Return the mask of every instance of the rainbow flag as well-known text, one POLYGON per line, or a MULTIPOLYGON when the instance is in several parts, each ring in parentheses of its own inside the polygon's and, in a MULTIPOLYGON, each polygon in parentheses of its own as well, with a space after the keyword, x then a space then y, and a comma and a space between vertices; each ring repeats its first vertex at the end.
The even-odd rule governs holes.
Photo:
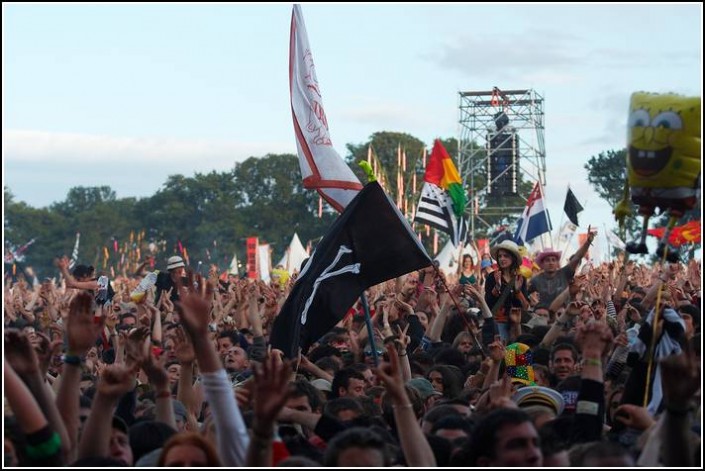
POLYGON ((453 208, 455 215, 459 217, 463 214, 467 201, 466 193, 463 189, 460 176, 453 162, 445 148, 439 139, 434 140, 434 146, 425 172, 424 181, 435 185, 447 191, 452 201, 453 208))
POLYGON ((458 172, 449 155, 440 140, 436 139, 425 173, 424 184, 414 220, 419 223, 423 223, 449 234, 452 244, 457 247, 464 242, 467 236, 467 221, 464 216, 464 210, 467 202, 467 198, 458 172))

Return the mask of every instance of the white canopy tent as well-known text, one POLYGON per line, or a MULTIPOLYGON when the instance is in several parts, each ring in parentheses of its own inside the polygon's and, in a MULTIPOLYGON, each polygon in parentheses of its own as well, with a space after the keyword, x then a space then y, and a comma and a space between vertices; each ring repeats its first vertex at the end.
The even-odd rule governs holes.
POLYGON ((305 259, 310 256, 303 246, 297 234, 295 233, 284 255, 277 265, 281 265, 285 269, 291 274, 292 274, 296 271, 300 270, 302 264, 305 259))
POLYGON ((462 263, 462 256, 466 254, 470 254, 473 258, 475 264, 479 263, 477 252, 471 244, 466 244, 462 250, 462 254, 461 256, 460 248, 456 248, 449 240, 441 251, 436 255, 437 256, 433 259, 439 263, 439 269, 446 275, 456 274, 458 269, 458 263, 462 263))

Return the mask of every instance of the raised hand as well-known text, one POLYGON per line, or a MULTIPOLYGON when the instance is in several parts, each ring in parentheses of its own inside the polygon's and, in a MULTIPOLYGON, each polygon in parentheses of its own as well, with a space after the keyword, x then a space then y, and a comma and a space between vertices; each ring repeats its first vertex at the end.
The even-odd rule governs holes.
POLYGON ((157 359, 149 353, 140 365, 148 377, 150 384, 154 385, 156 391, 161 391, 168 390, 169 384, 169 378, 166 370, 164 366, 166 359, 166 355, 162 355, 161 359, 157 359))
POLYGON ((119 321, 118 316, 114 311, 112 305, 106 308, 104 304, 103 309, 104 311, 103 316, 105 320, 105 325, 111 333, 114 332, 117 325, 119 321))
POLYGON ((175 343, 174 349, 174 353, 179 363, 186 364, 190 364, 194 362, 195 358, 195 353, 192 344, 187 337, 181 327, 175 330, 176 334, 174 339, 175 343))
POLYGON ((38 342, 34 348, 39 363, 40 371, 43 377, 45 376, 51 363, 52 357, 60 352, 63 345, 63 340, 60 338, 53 341, 45 334, 38 331, 36 334, 38 342))
POLYGON ((160 297, 160 302, 164 308, 167 313, 169 312, 173 312, 174 310, 174 305, 172 301, 171 300, 171 294, 174 288, 172 286, 165 294, 160 297))
POLYGON ((575 276, 569 283, 569 291, 570 299, 577 299, 577 296, 580 292, 583 285, 584 280, 584 276, 575 276))
POLYGON ((593 355, 601 357, 606 353, 612 341, 613 337, 611 330, 605 323, 592 323, 580 326, 577 330, 576 341, 582 352, 584 357, 589 357, 593 355))
POLYGON ((615 420, 620 422, 631 428, 643 431, 649 428, 654 423, 654 419, 650 415, 646 408, 631 404, 623 404, 618 407, 615 412, 615 420))
POLYGON ((406 352, 408 344, 410 343, 410 338, 407 334, 408 329, 410 324, 407 324, 402 331, 399 325, 396 325, 397 337, 395 340, 395 344, 397 345, 399 352, 406 352))
MULTIPOLYGON (((210 320, 210 292, 204 296, 192 290, 188 291, 179 281, 178 285, 180 296, 180 301, 178 307, 179 315, 182 325, 192 340, 208 338, 208 327, 210 320)), ((201 281, 200 275, 194 275, 190 272, 188 286, 192 286, 195 278, 200 285, 201 281)))
POLYGON ((701 386, 701 375, 699 365, 695 362, 692 354, 689 352, 685 354, 668 356, 660 362, 662 383, 664 402, 667 406, 680 409, 685 408, 694 397, 696 393, 701 386))
POLYGON ((387 343, 386 348, 388 354, 389 362, 382 362, 378 368, 373 369, 374 374, 376 375, 379 381, 385 388, 392 398, 395 403, 403 403, 407 401, 407 397, 402 376, 397 350, 391 343, 387 343))
MULTIPOLYGON (((253 393, 254 401, 254 414, 259 426, 269 426, 274 423, 278 414, 284 406, 289 396, 288 384, 291 373, 291 366, 289 362, 283 362, 277 359, 278 355, 273 354, 262 362, 254 365, 253 371, 254 377, 254 389, 253 393)), ((271 429, 257 432, 261 434, 271 434, 271 429)))
POLYGON ((475 286, 471 284, 468 284, 464 286, 465 292, 469 294, 469 296, 478 301, 482 298, 484 299, 484 297, 480 292, 475 286))
POLYGON ((506 350, 505 346, 500 339, 496 337, 494 342, 493 342, 488 345, 489 351, 489 356, 494 363, 499 363, 505 358, 506 350))
POLYGON ((97 385, 97 392, 103 396, 116 400, 121 396, 131 390, 134 384, 134 369, 128 367, 122 364, 115 364, 105 366, 99 379, 97 385))
POLYGON ((144 363, 151 354, 150 349, 150 342, 149 329, 145 327, 138 327, 129 333, 125 347, 126 362, 130 365, 140 365, 144 363))
POLYGON ((408 315, 413 314, 414 312, 413 307, 409 304, 401 300, 396 300, 394 301, 394 305, 396 306, 398 311, 400 314, 404 312, 408 315))
POLYGON ((40 369, 39 363, 34 349, 28 337, 20 331, 16 329, 6 329, 4 337, 5 358, 19 376, 24 377, 39 373, 40 369))
POLYGON ((515 408, 519 407, 510 399, 513 391, 511 379, 508 375, 505 375, 500 379, 491 384, 489 390, 489 409, 492 410, 502 408, 515 408))
POLYGON ((95 343, 103 328, 104 317, 94 318, 92 306, 93 301, 90 294, 83 292, 79 292, 72 300, 69 307, 68 316, 66 320, 66 330, 68 349, 69 354, 74 355, 83 356, 95 343), (94 319, 98 319, 100 323, 96 323, 94 319))

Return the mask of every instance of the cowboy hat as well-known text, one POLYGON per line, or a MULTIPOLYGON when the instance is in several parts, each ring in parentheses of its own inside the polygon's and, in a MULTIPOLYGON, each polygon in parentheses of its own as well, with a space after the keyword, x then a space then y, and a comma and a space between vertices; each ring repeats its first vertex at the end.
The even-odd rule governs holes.
POLYGON ((521 263, 522 258, 520 254, 519 249, 516 243, 512 241, 508 240, 504 240, 499 244, 491 248, 490 251, 492 258, 496 260, 498 259, 498 250, 504 250, 510 253, 514 258, 515 264, 518 265, 521 263))
POLYGON ((562 251, 556 251, 552 249, 546 249, 539 253, 536 258, 536 262, 540 267, 546 257, 553 256, 560 260, 562 253, 562 251))

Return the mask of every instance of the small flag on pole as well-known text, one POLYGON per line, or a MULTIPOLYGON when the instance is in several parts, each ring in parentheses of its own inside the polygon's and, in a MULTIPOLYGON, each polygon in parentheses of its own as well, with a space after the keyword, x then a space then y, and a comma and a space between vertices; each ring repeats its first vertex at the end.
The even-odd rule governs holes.
POLYGON ((539 182, 536 182, 527 202, 524 212, 518 222, 516 231, 514 235, 514 239, 517 244, 522 245, 526 242, 530 241, 542 234, 552 230, 547 208, 545 207, 539 182))
POLYGON ((579 226, 578 219, 578 213, 584 209, 580 204, 574 194, 570 188, 568 188, 564 205, 564 211, 569 219, 575 226, 579 226))

